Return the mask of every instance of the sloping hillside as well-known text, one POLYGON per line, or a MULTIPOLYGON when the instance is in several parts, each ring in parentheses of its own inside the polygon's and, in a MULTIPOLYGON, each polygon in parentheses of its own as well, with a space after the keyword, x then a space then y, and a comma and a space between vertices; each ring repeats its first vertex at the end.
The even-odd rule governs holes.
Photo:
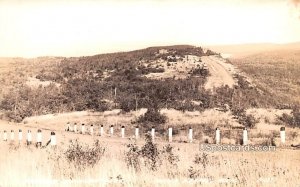
POLYGON ((212 51, 192 46, 181 45, 174 46, 153 47, 136 51, 104 54, 92 56, 75 58, 47 57, 35 59, 17 59, 22 66, 12 66, 10 74, 6 74, 8 82, 3 82, 4 87, 11 87, 2 94, 0 107, 3 113, 2 118, 20 121, 26 117, 45 114, 78 111, 101 111, 117 109, 127 112, 147 107, 151 111, 157 111, 163 108, 171 108, 184 111, 201 111, 212 108, 221 108, 225 110, 239 111, 251 107, 278 107, 281 103, 274 101, 276 99, 250 84, 240 75, 232 65, 212 51))
POLYGON ((299 105, 300 101, 300 81, 299 77, 300 73, 300 49, 288 49, 290 50, 281 49, 252 55, 245 57, 231 60, 236 66, 247 74, 253 81, 257 86, 263 90, 276 98, 281 103, 288 105, 299 105))

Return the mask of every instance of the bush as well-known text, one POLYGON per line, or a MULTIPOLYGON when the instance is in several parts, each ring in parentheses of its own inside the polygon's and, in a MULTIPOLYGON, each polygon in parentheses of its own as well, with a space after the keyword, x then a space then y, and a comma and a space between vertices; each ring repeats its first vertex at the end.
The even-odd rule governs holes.
POLYGON ((128 150, 129 149, 126 153, 125 161, 127 165, 127 167, 131 168, 130 167, 135 169, 135 171, 140 171, 140 161, 139 156, 140 152, 139 147, 135 144, 137 143, 131 143, 127 145, 128 150))
POLYGON ((291 115, 284 113, 282 116, 278 117, 279 120, 292 127, 300 127, 300 111, 298 107, 295 107, 291 113, 291 115))
POLYGON ((179 161, 179 157, 173 153, 173 147, 170 145, 164 146, 162 150, 159 150, 156 144, 153 143, 150 133, 147 133, 145 137, 145 144, 140 148, 135 144, 137 143, 131 143, 127 145, 128 149, 128 150, 125 155, 126 155, 125 160, 127 164, 128 167, 131 167, 135 169, 135 171, 140 171, 141 169, 140 165, 141 161, 140 159, 142 159, 146 167, 153 171, 156 171, 162 163, 162 160, 166 160, 171 166, 176 167, 177 167, 177 162, 179 161))
POLYGON ((149 67, 139 66, 139 68, 141 72, 143 75, 151 73, 161 73, 165 72, 165 69, 163 68, 155 67, 157 68, 151 67, 149 67))
POLYGON ((232 111, 232 112, 235 117, 238 121, 238 122, 246 127, 250 128, 254 128, 255 126, 258 122, 258 121, 254 116, 250 114, 246 114, 246 112, 244 108, 238 108, 232 111))
POLYGON ((279 120, 285 123, 285 124, 292 125, 294 124, 294 121, 293 116, 286 113, 283 113, 282 116, 278 116, 278 120, 279 120))
POLYGON ((87 145, 84 145, 78 142, 78 139, 74 140, 76 141, 71 141, 71 143, 68 148, 65 152, 64 154, 66 158, 69 163, 74 164, 75 168, 82 170, 86 169, 88 167, 93 167, 99 162, 101 158, 104 154, 106 150, 107 149, 99 144, 99 140, 96 140, 91 147, 87 145))
POLYGON ((189 72, 191 75, 196 75, 200 76, 207 77, 211 74, 210 73, 208 69, 203 67, 199 67, 195 69, 194 69, 189 72))
POLYGON ((127 164, 128 167, 131 167, 135 169, 135 171, 139 171, 141 170, 140 163, 141 165, 141 160, 144 161, 144 165, 148 168, 153 171, 156 171, 161 164, 162 164, 162 160, 166 160, 171 166, 177 167, 177 162, 179 161, 179 157, 173 153, 173 148, 169 143, 166 147, 165 145, 162 150, 159 150, 156 144, 153 143, 150 133, 147 133, 145 137, 145 144, 140 148, 135 144, 137 143, 131 143, 126 146, 129 148, 125 155, 126 155, 125 160, 127 164))
POLYGON ((126 161, 128 167, 133 167, 136 171, 140 171, 140 158, 142 158, 145 166, 154 171, 158 168, 161 163, 160 158, 160 152, 156 144, 153 143, 151 135, 148 132, 145 137, 146 142, 145 143, 140 149, 135 143, 131 143, 126 146, 130 149, 126 152, 125 162, 126 161))
POLYGON ((250 114, 251 115, 243 115, 239 117, 239 123, 243 124, 245 127, 254 128, 255 126, 258 122, 257 118, 256 120, 254 116, 250 114))
POLYGON ((189 174, 189 178, 194 179, 195 179, 201 176, 201 175, 204 176, 207 167, 210 162, 209 161, 209 156, 208 154, 203 152, 201 156, 201 154, 196 154, 193 163, 195 164, 192 166, 188 169, 189 174))
POLYGON ((177 162, 179 162, 179 156, 174 154, 173 149, 173 147, 169 144, 165 146, 164 146, 161 152, 161 153, 164 157, 165 159, 163 160, 167 160, 169 164, 171 164, 173 166, 177 167, 177 162))
POLYGON ((139 153, 144 160, 145 166, 149 166, 150 169, 154 171, 157 170, 157 169, 161 162, 159 156, 160 156, 160 152, 156 144, 153 143, 151 135, 148 132, 145 137, 146 144, 145 142, 145 144, 141 149, 139 153))
POLYGON ((294 119, 293 122, 294 120, 293 126, 298 127, 300 127, 300 109, 298 108, 294 108, 292 112, 292 114, 294 119))
MULTIPOLYGON (((273 132, 267 135, 264 136, 266 136, 260 144, 260 145, 265 146, 276 146, 276 143, 275 138, 279 136, 279 132, 275 131, 273 131, 273 132)), ((263 137, 263 134, 258 134, 258 137, 263 137)))
POLYGON ((166 123, 167 119, 168 118, 164 115, 160 114, 161 113, 157 110, 159 109, 149 108, 148 108, 147 112, 142 116, 139 117, 137 121, 139 123, 147 123, 162 124, 166 123))
POLYGON ((42 81, 54 81, 58 82, 63 80, 62 74, 61 76, 59 73, 52 71, 53 72, 49 71, 42 70, 37 76, 36 74, 36 79, 38 79, 42 81))
POLYGON ((134 109, 135 109, 136 103, 135 104, 135 99, 131 97, 124 97, 120 102, 120 107, 123 111, 128 112, 129 112, 134 109))
POLYGON ((207 56, 213 55, 217 55, 219 54, 215 52, 210 50, 207 50, 206 53, 207 56))

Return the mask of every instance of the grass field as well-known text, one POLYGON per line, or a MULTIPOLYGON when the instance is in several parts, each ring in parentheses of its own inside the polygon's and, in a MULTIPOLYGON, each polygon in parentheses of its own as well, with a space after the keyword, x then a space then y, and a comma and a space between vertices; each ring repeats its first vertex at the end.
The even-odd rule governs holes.
MULTIPOLYGON (((194 129, 195 139, 193 143, 183 143, 187 138, 186 134, 180 134, 174 135, 171 151, 166 151, 167 144, 166 137, 157 134, 156 142, 159 155, 155 157, 155 151, 149 151, 146 155, 153 155, 158 164, 156 170, 152 170, 150 160, 135 152, 130 152, 128 145, 135 145, 139 151, 145 144, 144 135, 136 143, 133 137, 133 129, 126 129, 126 139, 121 139, 119 127, 115 126, 115 136, 110 138, 107 134, 103 137, 79 134, 72 132, 65 132, 64 128, 67 121, 80 121, 90 119, 90 123, 97 123, 93 121, 103 115, 99 113, 77 112, 77 113, 50 115, 35 117, 27 119, 26 124, 20 124, 1 122, 1 133, 5 128, 9 133, 12 128, 15 132, 15 141, 3 141, 3 133, 0 134, 0 145, 1 149, 0 160, 0 186, 296 186, 300 184, 299 178, 300 168, 300 150, 294 150, 288 147, 294 141, 299 141, 299 137, 292 139, 290 133, 299 133, 298 129, 287 128, 287 147, 278 146, 276 150, 260 151, 231 151, 206 151, 200 150, 200 144, 204 145, 201 137, 195 135, 204 129, 194 129), (34 144, 37 127, 43 130, 43 146, 49 139, 51 130, 55 130, 58 144, 56 148, 48 147, 41 149, 32 145, 28 148, 25 144, 26 130, 30 129, 33 133, 33 142, 34 144), (16 132, 19 128, 23 129, 23 140, 19 146, 16 132), (104 149, 104 153, 97 156, 97 147, 92 143, 96 140, 100 140, 100 150, 104 149), (70 162, 67 151, 73 151, 72 155, 78 160, 70 162), (128 165, 129 158, 133 164, 128 165), (73 142, 77 139, 79 143, 73 142), (90 164, 95 161, 95 165, 90 164)), ((256 129, 249 130, 249 143, 252 145, 269 136, 273 129, 278 130, 278 126, 267 124, 262 124, 256 129)), ((267 117, 272 124, 273 120, 271 114, 253 109, 249 111, 262 121, 267 117)), ((221 141, 224 145, 228 145, 228 134, 221 130, 221 141)), ((118 114, 111 114, 101 121, 113 120, 118 114)), ((241 134, 235 134, 232 129, 231 137, 237 140, 241 134)), ((187 120, 191 120, 195 117, 179 114, 187 120)), ((105 132, 108 133, 108 126, 105 124, 105 132)), ((204 136, 213 136, 209 131, 204 136)), ((127 118, 118 116, 125 122, 127 118)), ((208 116, 212 118, 211 110, 208 116)), ((231 143, 239 147, 236 142, 231 143)), ((277 112, 269 110, 272 114, 277 112)), ((206 145, 215 146, 211 143, 206 145)), ((204 117, 205 112, 200 116, 204 117)), ((8 133, 8 140, 11 134, 8 133)))
MULTIPOLYGON (((82 163, 82 167, 78 167, 77 162, 68 162, 65 152, 68 148, 69 143, 64 144, 60 144, 55 148, 48 147, 44 149, 38 149, 33 146, 29 148, 24 145, 17 146, 18 143, 0 142, 1 149, 0 162, 0 186, 111 186, 220 186, 300 186, 300 150, 294 150, 277 148, 277 151, 259 152, 204 152, 199 150, 199 144, 194 143, 188 144, 171 143, 172 148, 172 154, 161 154, 162 162, 156 170, 151 170, 149 165, 144 165, 143 158, 140 158, 140 170, 136 170, 126 164, 126 154, 128 151, 127 145, 132 142, 128 140, 116 140, 115 138, 105 139, 100 139, 101 147, 106 149, 100 160, 93 166, 82 163), (170 158, 175 158, 171 164, 170 158)), ((158 148, 160 149, 168 143, 158 142, 158 148)), ((140 148, 145 142, 141 140, 136 143, 140 148)), ((92 147, 91 142, 88 146, 92 147)))

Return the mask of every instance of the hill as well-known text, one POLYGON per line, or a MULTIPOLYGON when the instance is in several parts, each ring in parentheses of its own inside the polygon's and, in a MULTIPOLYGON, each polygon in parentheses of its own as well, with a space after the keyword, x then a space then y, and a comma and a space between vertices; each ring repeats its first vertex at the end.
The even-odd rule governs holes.
MULTIPOLYGON (((207 119, 204 126, 208 125, 210 129, 217 125, 254 127, 256 121, 254 117, 257 112, 247 113, 248 109, 257 108, 290 109, 299 103, 292 99, 284 99, 289 95, 283 96, 272 91, 272 87, 265 87, 262 73, 259 81, 252 76, 250 61, 248 69, 245 62, 237 61, 224 59, 214 52, 203 48, 185 45, 172 46, 152 47, 135 51, 103 54, 92 56, 64 58, 60 57, 43 57, 32 59, 15 58, 11 59, 4 59, 8 68, 3 68, 1 78, 2 88, 0 98, 1 119, 26 123, 28 117, 34 116, 81 111, 100 112, 99 115, 104 115, 106 111, 120 110, 122 115, 111 117, 114 119, 122 117, 127 123, 140 124, 146 129, 154 125, 163 130, 168 125, 182 125, 182 119, 186 120, 185 125, 192 125, 201 126, 199 119, 204 111, 212 111, 212 115, 218 114, 213 110, 226 111, 225 118, 220 118, 219 122, 212 124, 207 119), (142 115, 130 115, 132 111, 143 111, 147 109, 142 115), (196 114, 184 113, 191 112, 196 114)), ((298 126, 297 110, 293 118, 287 115, 283 121, 294 126, 298 126)), ((296 81, 297 71, 292 71, 293 77, 296 81)), ((264 68, 257 67, 257 72, 264 68)), ((28 121, 39 121, 33 118, 28 121)), ((272 119, 272 125, 277 121, 272 119)), ((256 67, 252 71, 256 72, 256 67)))
POLYGON ((288 105, 292 103, 299 105, 300 97, 300 83, 299 79, 300 71, 300 49, 295 48, 291 49, 287 49, 287 47, 283 48, 283 49, 257 53, 258 54, 249 55, 244 57, 231 59, 232 63, 249 76, 256 86, 278 99, 279 102, 284 103, 288 105))
POLYGON ((246 44, 224 45, 206 46, 208 48, 224 55, 224 57, 235 58, 241 58, 257 54, 258 53, 269 52, 276 51, 280 51, 282 50, 287 51, 300 50, 300 42, 295 42, 297 43, 279 44, 268 43, 246 44))
POLYGON ((13 59, 14 62, 9 71, 3 74, 2 82, 4 90, 1 96, 1 108, 4 113, 3 118, 20 121, 26 117, 45 114, 87 110, 102 111, 120 108, 125 112, 142 108, 151 108, 156 111, 162 108, 172 108, 184 111, 202 110, 216 107, 223 108, 230 107, 233 111, 237 108, 276 106, 280 104, 271 97, 249 84, 244 78, 234 71, 234 67, 211 50, 204 50, 200 47, 179 45, 175 46, 152 47, 145 49, 127 52, 104 54, 92 56, 71 58, 53 57, 45 57, 34 59, 13 59), (214 78, 221 75, 225 77, 214 78))

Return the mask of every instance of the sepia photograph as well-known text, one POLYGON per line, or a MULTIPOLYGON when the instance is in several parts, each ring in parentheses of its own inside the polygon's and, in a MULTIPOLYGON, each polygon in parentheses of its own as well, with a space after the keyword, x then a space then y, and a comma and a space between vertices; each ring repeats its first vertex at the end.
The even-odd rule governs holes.
POLYGON ((221 187, 300 187, 300 0, 0 0, 0 187, 174 187, 193 187, 198 186, 221 187))

